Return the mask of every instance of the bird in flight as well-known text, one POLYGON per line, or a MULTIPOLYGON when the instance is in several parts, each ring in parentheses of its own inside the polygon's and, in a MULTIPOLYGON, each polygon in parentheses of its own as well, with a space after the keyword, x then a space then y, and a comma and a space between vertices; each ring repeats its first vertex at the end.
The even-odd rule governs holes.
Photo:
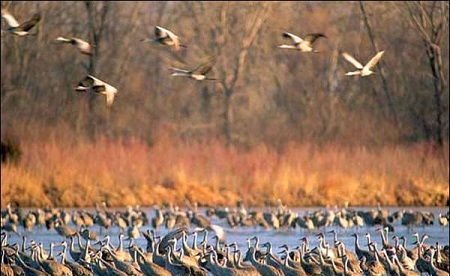
POLYGON ((102 94, 106 96, 106 103, 107 107, 109 107, 113 104, 114 98, 118 91, 116 88, 109 84, 90 75, 87 75, 84 79, 80 81, 78 85, 75 89, 78 92, 91 92, 98 93, 102 94))
POLYGON ((57 42, 64 43, 68 43, 77 47, 80 53, 87 55, 92 55, 92 46, 87 42, 81 39, 75 37, 67 38, 63 37, 59 37, 54 40, 57 42))
POLYGON ((174 76, 189 77, 196 80, 200 81, 205 80, 217 80, 214 78, 210 78, 206 76, 207 73, 211 71, 213 66, 215 62, 215 58, 211 59, 192 70, 187 70, 176 68, 173 67, 169 68, 172 72, 171 76, 174 76))
POLYGON ((152 39, 145 38, 140 41, 145 42, 159 43, 165 45, 172 46, 177 50, 178 50, 182 47, 187 48, 187 46, 182 44, 181 45, 180 38, 170 31, 169 30, 159 26, 155 26, 155 37, 156 38, 152 39))
POLYGON ((29 31, 39 22, 41 18, 39 14, 34 14, 32 18, 31 19, 20 24, 17 21, 11 13, 5 9, 2 9, 2 16, 6 21, 9 26, 6 31, 9 32, 15 35, 20 36, 25 36, 30 35, 29 31))
POLYGON ((313 48, 313 44, 318 38, 322 37, 326 38, 325 34, 319 33, 311 33, 306 35, 304 39, 301 38, 293 34, 288 32, 284 32, 282 37, 289 38, 294 41, 293 42, 292 44, 285 44, 277 46, 280 48, 298 50, 302 52, 313 52, 318 53, 319 51, 313 48))
POLYGON ((349 75, 347 76, 354 75, 367 76, 373 74, 372 68, 376 65, 383 55, 385 51, 380 51, 364 66, 353 57, 347 53, 343 51, 342 55, 346 60, 355 66, 358 70, 352 72, 348 72, 344 75, 349 75))

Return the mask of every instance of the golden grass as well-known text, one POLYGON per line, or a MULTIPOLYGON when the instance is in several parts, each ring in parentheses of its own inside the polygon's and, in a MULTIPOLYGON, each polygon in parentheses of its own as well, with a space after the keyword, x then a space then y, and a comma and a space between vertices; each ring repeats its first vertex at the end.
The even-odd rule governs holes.
POLYGON ((16 202, 22 207, 43 206, 87 207, 104 200, 111 206, 138 205, 145 206, 169 202, 184 205, 187 200, 204 205, 234 205, 240 198, 248 205, 274 204, 278 198, 290 206, 341 205, 347 201, 352 205, 428 205, 445 205, 449 197, 448 146, 441 152, 435 153, 426 143, 406 146, 386 146, 374 149, 363 147, 350 148, 331 144, 319 147, 308 143, 287 145, 280 153, 263 145, 248 150, 228 149, 218 141, 206 142, 175 143, 169 139, 159 139, 151 148, 144 142, 136 139, 122 140, 109 140, 103 137, 94 142, 78 141, 67 141, 50 138, 48 141, 21 141, 24 154, 19 165, 2 164, 1 183, 1 204, 3 208, 8 202, 16 202))

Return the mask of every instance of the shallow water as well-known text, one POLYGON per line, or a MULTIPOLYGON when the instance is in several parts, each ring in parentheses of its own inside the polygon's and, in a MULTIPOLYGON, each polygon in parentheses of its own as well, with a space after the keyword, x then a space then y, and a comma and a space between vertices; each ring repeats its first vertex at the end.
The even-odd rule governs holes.
MULTIPOLYGON (((245 252, 247 247, 246 239, 254 236, 258 236, 261 244, 267 242, 272 244, 274 253, 279 252, 278 247, 285 244, 291 249, 299 245, 301 237, 307 237, 311 248, 315 247, 317 244, 316 234, 322 232, 326 233, 326 240, 332 244, 333 239, 333 235, 325 232, 335 229, 338 234, 338 239, 344 243, 347 249, 354 251, 354 238, 350 235, 356 232, 360 238, 360 246, 365 247, 367 243, 364 237, 364 233, 370 233, 372 241, 375 241, 381 248, 381 239, 380 234, 375 231, 380 226, 372 226, 357 228, 356 227, 345 229, 338 227, 329 227, 325 229, 315 229, 312 233, 298 227, 295 229, 280 229, 276 230, 272 229, 267 230, 261 227, 241 227, 229 228, 226 221, 215 217, 210 221, 214 224, 224 227, 226 231, 226 243, 236 242, 241 249, 245 252)), ((395 229, 393 233, 389 233, 390 240, 394 236, 406 236, 408 243, 408 248, 412 247, 413 235, 417 231, 420 235, 427 233, 429 237, 426 241, 427 244, 433 245, 438 242, 442 245, 449 245, 449 226, 441 227, 437 221, 438 213, 445 213, 449 210, 448 207, 418 207, 412 208, 409 207, 405 208, 388 208, 391 213, 400 209, 408 209, 424 211, 432 211, 435 215, 435 223, 431 226, 419 226, 409 229, 405 226, 402 226, 400 221, 396 221, 393 225, 395 229)), ((32 240, 43 243, 46 250, 49 250, 50 242, 58 244, 65 239, 57 234, 56 230, 48 230, 44 228, 35 227, 31 233, 26 233, 27 239, 27 243, 32 240)), ((120 227, 114 226, 107 230, 103 229, 100 233, 100 229, 97 225, 93 225, 90 229, 95 231, 101 240, 107 233, 111 238, 111 242, 113 246, 118 246, 118 235, 120 232, 120 227)), ((311 211, 321 210, 321 208, 293 208, 291 209, 301 215, 311 211)), ((22 243, 22 238, 15 235, 9 235, 8 244, 22 243)), ((145 238, 141 235, 140 237, 134 240, 134 243, 143 248, 147 247, 145 238)), ((157 235, 163 236, 169 232, 165 227, 160 227, 157 232, 157 235)), ((152 208, 142 209, 147 212, 149 220, 154 216, 154 212, 152 208)), ((213 234, 209 234, 208 242, 211 244, 215 241, 212 240, 213 234)), ((140 228, 142 232, 152 227, 148 225, 140 228)), ((55 247, 55 255, 60 252, 61 247, 55 247)), ((204 234, 199 234, 198 243, 202 240, 204 234)), ((19 227, 19 233, 23 235, 24 229, 19 227)), ((372 208, 352 208, 359 210, 366 210, 372 208)), ((191 225, 191 231, 196 227, 191 225)), ((201 209, 201 213, 204 214, 204 209, 201 209)), ((71 211, 74 209, 66 209, 66 211, 71 211)), ((189 239, 189 245, 191 245, 191 239, 189 239)), ((126 247, 127 241, 123 246, 126 247)))

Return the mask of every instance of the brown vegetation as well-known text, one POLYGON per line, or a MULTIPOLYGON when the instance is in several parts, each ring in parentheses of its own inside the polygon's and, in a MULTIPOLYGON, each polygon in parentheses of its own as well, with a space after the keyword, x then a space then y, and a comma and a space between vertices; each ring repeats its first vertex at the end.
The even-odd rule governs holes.
MULTIPOLYGON (((138 204, 145 205, 170 201, 183 204, 186 198, 204 204, 232 204, 242 197, 248 205, 260 205, 280 199, 294 206, 338 204, 374 205, 378 202, 391 205, 444 205, 449 198, 448 141, 449 134, 448 77, 448 2, 350 2, 117 2, 113 1, 57 2, 1 2, 20 21, 38 11, 42 16, 35 36, 19 37, 3 32, 1 42, 1 137, 15 137, 22 153, 19 162, 2 164, 2 206, 13 200, 24 206, 50 205, 91 206, 104 199, 112 205, 138 204), (104 97, 76 93, 73 88, 89 72, 119 89, 112 108, 105 108, 104 97), (328 39, 318 40, 314 47, 321 53, 313 54, 279 49, 285 30, 303 36, 308 33, 325 33, 328 39), (347 51, 360 60, 367 60, 379 50, 386 51, 372 76, 361 78, 343 76, 351 64, 341 58, 340 51, 347 51), (170 76, 169 67, 184 68, 191 64, 199 64, 211 57, 217 58, 211 74, 217 81, 200 82, 170 76), (163 26, 175 32, 188 47, 176 51, 167 47, 139 42, 143 37, 152 37, 155 25, 163 26), (92 56, 81 55, 75 48, 52 43, 57 36, 78 37, 96 45, 92 56)), ((7 29, 2 19, 2 30, 7 29)))
POLYGON ((24 156, 20 166, 2 165, 2 204, 13 201, 23 206, 92 206, 94 202, 107 201, 112 207, 130 204, 150 205, 157 203, 172 202, 184 205, 186 199, 203 205, 228 204, 234 205, 240 198, 250 205, 274 204, 278 197, 291 206, 331 205, 349 203, 353 205, 433 205, 444 206, 448 197, 448 165, 442 160, 448 160, 448 154, 444 157, 430 149, 428 144, 405 146, 385 146, 380 148, 356 147, 347 147, 331 144, 317 146, 310 143, 287 145, 278 152, 264 145, 257 146, 247 150, 238 150, 225 147, 220 141, 181 143, 175 143, 166 137, 151 146, 137 139, 119 140, 114 141, 101 137, 94 142, 82 141, 63 141, 50 137, 48 141, 39 141, 23 144, 24 156))

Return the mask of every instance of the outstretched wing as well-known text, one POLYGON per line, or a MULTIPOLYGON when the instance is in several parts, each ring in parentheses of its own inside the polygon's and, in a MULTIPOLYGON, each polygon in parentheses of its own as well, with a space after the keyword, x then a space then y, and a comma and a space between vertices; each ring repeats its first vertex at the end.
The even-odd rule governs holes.
POLYGON ((157 26, 156 26, 155 30, 155 34, 157 37, 157 38, 162 40, 165 39, 170 39, 173 43, 173 45, 178 51, 180 47, 180 40, 178 36, 177 36, 171 31, 167 29, 157 26))
POLYGON ((342 55, 348 62, 352 63, 355 67, 359 69, 363 69, 363 68, 362 64, 357 61, 357 60, 347 53, 345 52, 343 52, 342 55))
POLYGON ((324 34, 320 33, 310 33, 312 34, 307 34, 304 39, 304 40, 310 42, 308 43, 313 44, 318 38, 322 37, 326 38, 326 36, 324 34))
POLYGON ((85 76, 79 83, 79 85, 80 85, 84 87, 93 87, 95 82, 94 78, 89 75, 85 76))
POLYGON ((106 91, 106 86, 104 85, 93 85, 92 88, 93 92, 98 93, 100 93, 106 91))
POLYGON ((216 61, 216 59, 215 58, 211 58, 211 59, 204 63, 199 66, 193 70, 192 71, 192 72, 202 74, 200 75, 204 75, 208 73, 212 68, 216 61))
POLYGON ((170 70, 174 73, 190 73, 190 71, 182 69, 171 67, 168 69, 170 70))
POLYGON ((384 53, 384 51, 381 51, 379 52, 363 67, 370 70, 371 69, 376 65, 381 58, 384 53))
POLYGON ((2 16, 6 21, 9 26, 14 28, 15 27, 19 26, 19 23, 17 21, 7 10, 3 9, 2 12, 2 16))
POLYGON ((32 29, 40 20, 41 18, 39 14, 35 14, 31 19, 23 23, 18 26, 18 29, 20 29, 24 31, 28 31, 32 29))
POLYGON ((115 94, 112 92, 108 92, 110 93, 106 93, 106 103, 107 107, 108 107, 112 106, 114 99, 115 94))
POLYGON ((296 43, 299 43, 303 41, 303 39, 295 35, 288 32, 284 32, 283 35, 283 37, 290 38, 296 43))
POLYGON ((158 38, 164 38, 168 36, 168 30, 159 26, 155 26, 155 36, 158 38))

